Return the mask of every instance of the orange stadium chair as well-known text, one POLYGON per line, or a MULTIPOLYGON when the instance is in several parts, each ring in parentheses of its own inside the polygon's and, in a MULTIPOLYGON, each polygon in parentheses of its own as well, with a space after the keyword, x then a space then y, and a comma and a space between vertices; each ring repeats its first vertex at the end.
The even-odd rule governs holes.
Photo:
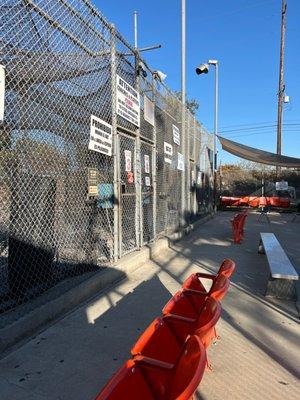
POLYGON ((168 314, 163 317, 164 322, 170 327, 179 342, 184 342, 189 335, 197 335, 201 340, 206 349, 208 348, 212 340, 216 338, 216 334, 215 327, 221 315, 221 306, 220 302, 211 297, 208 297, 205 302, 204 306, 196 319, 192 321, 177 315, 168 315, 168 314))
POLYGON ((164 319, 163 317, 158 317, 149 325, 141 335, 138 340, 132 348, 131 351, 132 356, 142 355, 145 360, 151 360, 153 359, 158 360, 166 366, 172 368, 178 359, 187 338, 188 332, 186 335, 179 339, 175 332, 164 319))
POLYGON ((198 291, 198 304, 196 307, 189 297, 188 291, 184 290, 180 290, 167 302, 162 311, 163 315, 178 315, 182 317, 191 322, 196 320, 200 312, 199 308, 204 305, 205 301, 207 297, 207 293, 202 292, 198 291))
POLYGON ((188 288, 184 288, 183 291, 188 297, 192 304, 196 310, 200 310, 203 305, 203 296, 206 295, 214 298, 220 301, 224 298, 229 288, 230 284, 230 280, 224 275, 221 274, 216 276, 210 289, 209 292, 196 290, 188 288))
POLYGON ((183 288, 187 289, 191 289, 198 290, 202 292, 206 291, 206 290, 200 279, 200 278, 207 279, 214 281, 219 274, 221 274, 227 277, 228 278, 230 278, 234 272, 236 267, 236 265, 234 261, 230 259, 224 259, 224 260, 220 266, 218 271, 217 274, 201 273, 195 273, 191 275, 186 280, 183 284, 183 288))
POLYGON ((206 364, 206 354, 204 346, 197 336, 191 336, 187 341, 183 347, 180 355, 174 367, 170 368, 160 363, 153 359, 147 360, 143 356, 139 355, 132 360, 127 361, 115 375, 111 379, 97 397, 96 400, 119 400, 123 399, 138 400, 191 400, 196 390, 202 379, 206 364))

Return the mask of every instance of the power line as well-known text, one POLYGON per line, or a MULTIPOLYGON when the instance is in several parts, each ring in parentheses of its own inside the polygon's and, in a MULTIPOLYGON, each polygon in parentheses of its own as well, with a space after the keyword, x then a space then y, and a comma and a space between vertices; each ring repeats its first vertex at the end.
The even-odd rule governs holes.
MULTIPOLYGON (((261 135, 270 134, 274 135, 275 132, 276 134, 276 130, 274 131, 270 131, 258 132, 254 132, 246 134, 238 135, 230 135, 229 137, 230 139, 234 138, 247 137, 245 136, 261 135)), ((286 130, 283 132, 288 133, 292 132, 299 133, 299 129, 298 131, 292 131, 286 130)))
MULTIPOLYGON (((220 130, 219 133, 225 133, 243 131, 247 131, 251 130, 264 129, 273 127, 277 127, 277 125, 275 124, 271 125, 256 126, 252 126, 245 128, 239 128, 228 130, 220 130)), ((287 124, 283 124, 283 126, 296 126, 294 127, 300 126, 300 123, 285 123, 287 124)))
MULTIPOLYGON (((258 125, 273 124, 278 122, 276 121, 266 121, 262 122, 254 122, 243 124, 237 124, 221 126, 220 128, 222 129, 227 128, 240 127, 253 126, 258 125)), ((300 123, 300 120, 286 120, 286 123, 300 123)))

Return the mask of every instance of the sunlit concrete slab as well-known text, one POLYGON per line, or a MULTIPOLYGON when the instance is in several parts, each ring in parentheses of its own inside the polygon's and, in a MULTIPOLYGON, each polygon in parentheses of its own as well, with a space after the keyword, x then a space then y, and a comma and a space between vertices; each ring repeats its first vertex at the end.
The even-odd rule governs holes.
POLYGON ((206 372, 199 388, 197 399, 259 399, 263 398, 292 400, 300 398, 300 356, 299 352, 300 334, 298 314, 294 302, 265 298, 263 294, 268 277, 268 271, 266 257, 258 254, 259 231, 275 233, 297 271, 300 269, 300 246, 295 246, 295 241, 300 235, 300 224, 290 224, 290 215, 270 214, 270 224, 258 220, 258 214, 250 214, 245 227, 245 237, 241 245, 233 245, 230 221, 233 214, 229 212, 222 212, 204 225, 200 226, 186 238, 155 255, 153 259, 137 269, 124 280, 102 292, 7 356, 0 361, 0 385, 8 400, 18 400, 23 393, 22 399, 92 400, 115 371, 129 356, 130 348, 149 323, 160 313, 163 306, 193 271, 216 271, 223 258, 228 257, 236 260, 237 266, 229 293, 222 302, 223 312, 217 327, 221 340, 209 349, 209 357, 214 369, 213 373, 206 372))

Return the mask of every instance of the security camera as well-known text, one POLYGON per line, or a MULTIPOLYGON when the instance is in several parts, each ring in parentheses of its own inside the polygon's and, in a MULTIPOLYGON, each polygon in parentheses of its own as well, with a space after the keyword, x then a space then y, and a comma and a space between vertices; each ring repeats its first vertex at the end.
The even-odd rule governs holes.
POLYGON ((160 80, 161 82, 165 80, 167 76, 167 75, 162 72, 158 70, 157 71, 153 71, 153 78, 156 79, 160 80))
POLYGON ((141 61, 139 61, 138 66, 138 75, 142 74, 145 79, 147 77, 147 73, 145 64, 141 61))
POLYGON ((209 70, 209 65, 207 64, 201 64, 196 68, 196 72, 198 75, 203 73, 207 74, 209 70))

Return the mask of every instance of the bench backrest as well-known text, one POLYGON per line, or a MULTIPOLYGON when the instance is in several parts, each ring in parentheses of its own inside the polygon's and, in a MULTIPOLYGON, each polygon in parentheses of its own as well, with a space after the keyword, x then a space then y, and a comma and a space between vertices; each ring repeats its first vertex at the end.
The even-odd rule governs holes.
POLYGON ((225 276, 221 274, 219 275, 218 275, 213 284, 209 292, 209 295, 218 300, 221 301, 226 294, 229 288, 230 284, 230 283, 229 279, 225 276))
POLYGON ((193 273, 185 280, 182 286, 183 286, 183 288, 196 290, 202 292, 206 292, 206 290, 200 279, 197 275, 197 273, 193 273))
POLYGON ((234 261, 230 259, 224 259, 224 260, 221 265, 219 269, 218 274, 221 274, 227 277, 228 278, 230 278, 234 272, 236 267, 236 265, 234 261))
POLYGON ((95 400, 119 400, 125 398, 125 397, 132 400, 155 400, 155 397, 147 383, 140 369, 136 367, 134 361, 128 360, 116 373, 110 380, 98 395, 95 400))
MULTIPOLYGON (((189 295, 184 291, 180 290, 170 299, 164 307, 162 311, 164 315, 169 314, 173 314, 190 318, 194 319, 198 317, 199 313, 199 308, 193 304, 189 298, 189 295)), ((207 296, 207 293, 202 295, 198 295, 199 297, 198 301, 203 304, 207 296)))
POLYGON ((131 350, 131 354, 134 356, 139 354, 148 357, 165 362, 171 364, 175 364, 181 352, 184 342, 186 338, 180 342, 163 318, 158 317, 149 325, 139 338, 131 350))
POLYGON ((190 322, 186 321, 167 315, 163 317, 165 322, 167 323, 180 341, 184 342, 188 336, 194 334, 199 337, 206 348, 210 345, 211 339, 213 337, 215 337, 214 328, 220 317, 221 313, 221 305, 218 301, 211 297, 208 297, 205 302, 204 306, 195 322, 190 322))
POLYGON ((191 336, 187 341, 183 349, 180 357, 174 368, 170 370, 164 368, 160 368, 143 362, 137 362, 137 366, 141 369, 144 376, 155 396, 155 400, 190 400, 197 388, 202 378, 206 364, 206 354, 205 349, 199 338, 195 336, 191 336))

